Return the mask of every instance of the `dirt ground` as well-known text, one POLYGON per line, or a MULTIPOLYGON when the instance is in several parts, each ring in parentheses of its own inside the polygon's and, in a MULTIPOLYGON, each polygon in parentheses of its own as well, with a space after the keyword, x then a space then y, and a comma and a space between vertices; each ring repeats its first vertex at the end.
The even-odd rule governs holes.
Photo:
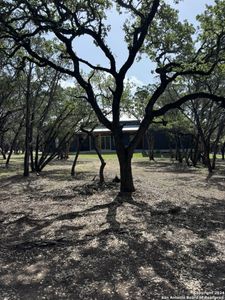
POLYGON ((0 299, 8 300, 65 299, 116 299, 121 300, 156 299, 225 299, 225 164, 220 164, 220 170, 209 178, 206 170, 189 168, 164 160, 149 163, 147 159, 136 159, 133 164, 136 192, 130 197, 121 198, 118 194, 119 184, 111 182, 118 172, 118 164, 114 159, 107 160, 106 175, 106 186, 100 187, 97 183, 98 160, 93 159, 83 159, 79 161, 77 177, 71 179, 69 172, 71 161, 64 162, 56 161, 40 176, 32 175, 26 180, 19 174, 5 174, 0 180, 0 299))

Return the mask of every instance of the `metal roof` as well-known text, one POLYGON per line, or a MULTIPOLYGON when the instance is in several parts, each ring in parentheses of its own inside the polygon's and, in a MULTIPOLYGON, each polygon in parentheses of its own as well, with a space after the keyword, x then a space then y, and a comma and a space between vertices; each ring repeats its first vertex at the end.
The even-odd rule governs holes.
MULTIPOLYGON (((134 132, 138 130, 139 129, 139 125, 125 125, 123 128, 123 132, 134 132)), ((96 133, 108 133, 112 132, 107 128, 103 127, 97 127, 99 128, 95 128, 93 132, 96 133)))

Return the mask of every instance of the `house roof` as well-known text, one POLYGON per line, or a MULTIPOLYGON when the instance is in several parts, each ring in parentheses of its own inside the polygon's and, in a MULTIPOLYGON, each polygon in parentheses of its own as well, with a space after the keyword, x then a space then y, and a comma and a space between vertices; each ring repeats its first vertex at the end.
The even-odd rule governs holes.
MULTIPOLYGON (((134 132, 138 130, 139 128, 139 120, 133 116, 123 112, 120 115, 120 120, 121 126, 123 123, 123 132, 134 132)), ((93 132, 96 133, 110 133, 110 130, 102 125, 101 125, 97 127, 96 127, 93 132)), ((111 114, 106 117, 110 120, 111 122, 112 120, 112 114, 111 114)))
MULTIPOLYGON (((134 121, 138 121, 138 119, 131 114, 129 114, 125 112, 120 112, 120 122, 127 122, 134 121)), ((107 115, 106 116, 109 121, 112 121, 112 115, 111 113, 107 115)))
MULTIPOLYGON (((122 132, 134 132, 138 130, 139 129, 139 125, 125 125, 122 130, 124 131, 122 132)), ((95 128, 93 132, 96 133, 110 133, 110 130, 108 128, 104 127, 99 127, 95 128)))

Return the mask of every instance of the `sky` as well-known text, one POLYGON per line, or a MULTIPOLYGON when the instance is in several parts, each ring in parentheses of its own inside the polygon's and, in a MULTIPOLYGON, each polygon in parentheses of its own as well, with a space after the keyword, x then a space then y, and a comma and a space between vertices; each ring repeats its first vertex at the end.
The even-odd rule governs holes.
MULTIPOLYGON (((127 55, 127 51, 122 29, 122 25, 125 18, 124 14, 118 18, 118 14, 112 11, 107 15, 107 21, 111 26, 111 31, 107 40, 107 41, 116 59, 118 69, 126 59, 127 55)), ((77 54, 84 59, 89 61, 94 64, 99 64, 102 66, 108 66, 108 62, 105 58, 101 51, 95 46, 93 44, 91 38, 81 37, 75 47, 77 54)), ((179 10, 179 15, 181 20, 187 19, 191 23, 197 26, 197 23, 195 17, 204 11, 206 5, 210 5, 214 3, 214 0, 182 0, 179 4, 174 6, 179 10)), ((148 84, 154 81, 154 76, 151 72, 153 66, 151 62, 146 58, 144 58, 139 61, 134 63, 134 64, 127 74, 128 78, 133 82, 138 85, 148 84)), ((68 86, 72 84, 72 81, 68 81, 64 84, 68 86)), ((172 3, 172 0, 168 0, 166 1, 172 3)))

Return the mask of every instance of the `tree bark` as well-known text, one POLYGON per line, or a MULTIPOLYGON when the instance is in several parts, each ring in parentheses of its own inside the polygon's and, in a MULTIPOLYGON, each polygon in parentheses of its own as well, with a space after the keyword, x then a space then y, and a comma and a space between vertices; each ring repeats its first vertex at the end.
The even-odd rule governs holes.
POLYGON ((148 129, 146 132, 146 136, 148 145, 148 152, 149 160, 151 161, 155 161, 154 156, 154 136, 152 132, 148 129))
POLYGON ((214 170, 216 167, 217 151, 216 153, 216 150, 213 154, 212 163, 212 169, 214 170))
POLYGON ((94 128, 90 131, 86 130, 83 128, 80 129, 87 134, 87 135, 91 137, 93 142, 93 146, 96 152, 101 163, 99 171, 100 184, 103 184, 105 182, 104 177, 104 169, 106 165, 106 162, 104 160, 102 154, 101 156, 101 151, 100 151, 96 142, 95 135, 94 137, 93 131, 95 127, 92 127, 94 128))
POLYGON ((30 151, 30 131, 31 123, 30 108, 31 84, 31 79, 32 67, 30 62, 27 78, 27 83, 26 100, 26 104, 25 123, 26 128, 25 137, 25 146, 24 165, 24 174, 23 172, 24 177, 28 177, 29 175, 29 169, 30 151))
POLYGON ((71 170, 71 176, 75 176, 75 169, 77 161, 79 156, 81 145, 82 142, 80 142, 80 138, 78 135, 77 140, 77 149, 75 157, 73 163, 71 170))
POLYGON ((95 137, 92 131, 88 133, 91 137, 93 141, 93 145, 96 152, 101 163, 99 170, 100 185, 101 183, 102 185, 105 181, 104 176, 104 169, 106 165, 106 162, 104 160, 102 154, 101 156, 101 152, 98 147, 96 143, 95 137))
POLYGON ((34 148, 33 150, 33 130, 35 117, 36 101, 32 101, 35 102, 31 104, 33 104, 31 116, 30 121, 30 131, 29 135, 30 143, 29 141, 30 145, 30 164, 32 172, 35 172, 35 160, 33 152, 34 148))
POLYGON ((197 135, 193 137, 193 145, 191 149, 191 160, 194 167, 196 167, 199 160, 200 153, 199 150, 199 141, 200 137, 198 133, 197 135))
POLYGON ((183 161, 183 159, 181 153, 181 146, 179 133, 175 133, 176 149, 176 160, 180 163, 184 162, 183 161))
POLYGON ((31 171, 33 172, 37 171, 35 169, 35 165, 33 151, 33 147, 31 144, 30 149, 30 163, 31 171))
POLYGON ((203 158, 203 162, 208 169, 208 172, 211 173, 213 172, 213 168, 211 163, 210 154, 210 147, 204 144, 204 151, 203 158))
POLYGON ((130 194, 135 191, 133 180, 131 163, 133 154, 133 151, 127 151, 127 149, 117 149, 117 154, 119 162, 120 168, 120 193, 123 194, 130 194))
POLYGON ((2 149, 1 148, 1 153, 4 160, 6 160, 6 155, 4 150, 2 149))
POLYGON ((11 157, 12 154, 16 144, 19 134, 23 126, 24 120, 24 119, 23 117, 16 132, 11 145, 10 148, 9 155, 8 153, 7 159, 5 164, 6 168, 8 167, 11 157))
POLYGON ((225 144, 224 142, 221 148, 222 160, 224 160, 225 158, 225 144))
POLYGON ((216 157, 218 150, 219 141, 224 131, 224 117, 218 128, 217 135, 215 140, 212 146, 213 146, 213 151, 212 168, 215 169, 216 165, 216 158, 218 157, 216 157))
POLYGON ((36 138, 35 151, 35 160, 34 158, 35 170, 36 172, 40 172, 39 165, 39 141, 40 143, 39 128, 37 134, 36 138))

